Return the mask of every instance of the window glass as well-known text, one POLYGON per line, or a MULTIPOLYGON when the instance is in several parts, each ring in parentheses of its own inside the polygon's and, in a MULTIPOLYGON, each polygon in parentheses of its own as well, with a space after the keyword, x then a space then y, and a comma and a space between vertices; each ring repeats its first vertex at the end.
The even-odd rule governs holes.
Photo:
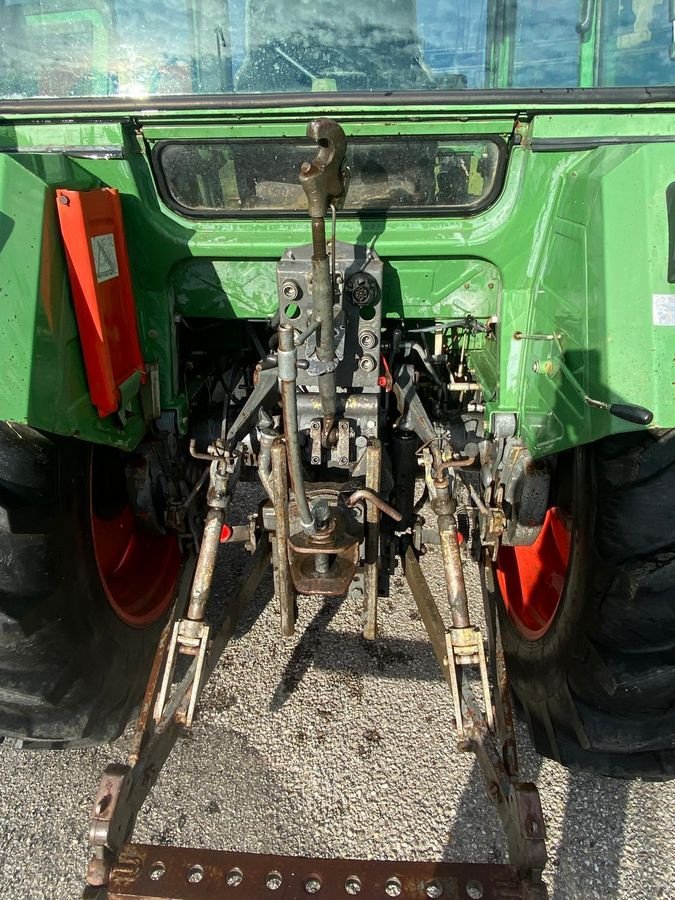
POLYGON ((515 29, 514 54, 511 82, 514 87, 565 87, 578 85, 580 36, 577 29, 580 18, 580 0, 528 0, 518 0, 515 29))
POLYGON ((7 98, 116 96, 131 97, 233 93, 416 91, 593 86, 673 84, 673 3, 657 0, 437 0, 342 0, 195 0, 0 0, 0 95, 7 98))
MULTIPOLYGON (((385 142, 350 137, 348 156, 350 181, 345 210, 406 211, 431 208, 456 209, 465 212, 485 207, 501 189, 506 145, 494 139, 412 138, 391 138, 385 142)), ((159 144, 153 155, 165 199, 182 213, 208 216, 246 212, 306 212, 308 200, 297 179, 301 163, 309 157, 306 141, 243 141, 167 142, 159 144)))

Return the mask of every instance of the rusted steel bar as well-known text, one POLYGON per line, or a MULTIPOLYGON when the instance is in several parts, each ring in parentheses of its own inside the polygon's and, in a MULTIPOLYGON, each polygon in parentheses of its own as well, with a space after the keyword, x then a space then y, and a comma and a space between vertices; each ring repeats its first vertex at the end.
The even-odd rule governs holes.
POLYGON ((179 584, 176 601, 173 608, 172 614, 163 631, 154 658, 153 663, 131 743, 128 759, 130 765, 135 764, 141 751, 146 735, 160 683, 160 679, 169 641, 171 637, 175 621, 180 618, 184 611, 194 574, 196 561, 193 554, 186 563, 179 584))
POLYGON ((345 501, 348 507, 354 507, 359 501, 364 501, 368 504, 371 504, 391 518, 396 522, 400 522, 402 518, 401 514, 389 504, 380 498, 374 490, 370 489, 358 489, 351 494, 345 501))
POLYGON ((463 568, 462 564, 454 515, 455 501, 450 498, 447 479, 435 479, 436 496, 432 501, 432 508, 437 516, 438 527, 448 599, 454 628, 470 628, 470 620, 463 568))
POLYGON ((453 687, 449 672, 446 642, 446 631, 444 623, 412 546, 408 546, 404 560, 406 578, 431 643, 432 648, 448 686, 453 687))
POLYGON ((193 583, 187 615, 190 620, 199 621, 203 619, 205 607, 210 594, 222 527, 225 520, 225 511, 219 507, 208 511, 193 583))
POLYGON ((496 688, 495 695, 495 715, 498 734, 502 739, 504 763, 509 774, 517 775, 518 769, 517 749, 510 692, 503 648, 500 635, 500 623, 496 611, 497 594, 491 555, 486 549, 483 554, 483 563, 480 567, 480 576, 488 638, 488 647, 492 678, 496 688))
POLYGON ((295 615, 296 593, 292 581, 288 556, 289 521, 288 516, 288 475, 285 445, 281 439, 277 439, 271 449, 273 491, 275 515, 275 534, 273 538, 273 560, 276 577, 276 589, 280 604, 281 630, 283 636, 291 636, 295 629, 295 615))
MULTIPOLYGON (((534 900, 547 900, 547 890, 540 877, 546 864, 545 827, 538 792, 535 785, 516 781, 518 770, 508 771, 504 758, 504 748, 490 731, 467 679, 463 678, 460 685, 463 717, 466 724, 466 742, 460 747, 474 752, 486 783, 488 796, 499 814, 509 847, 509 857, 529 892, 523 895, 534 900)), ((409 547, 405 556, 405 574, 443 675, 452 690, 452 680, 447 656, 445 627, 413 548, 409 547)))
MULTIPOLYGON (((363 635, 366 640, 376 640, 377 633, 378 585, 379 559, 379 525, 380 511, 377 505, 371 501, 366 503, 364 583, 364 616, 363 635)), ((377 496, 380 489, 381 471, 381 445, 379 440, 371 440, 366 449, 366 486, 368 493, 377 496)), ((354 495, 352 495, 346 503, 351 506, 354 495)))
POLYGON ((299 432, 296 387, 297 365, 296 360, 293 328, 285 323, 279 326, 279 379, 282 404, 285 438, 286 436, 288 466, 291 485, 303 528, 310 533, 315 529, 313 519, 306 496, 299 440, 299 432))
MULTIPOLYGON (((152 704, 145 710, 146 701, 156 691, 156 682, 154 687, 149 683, 142 715, 127 766, 112 765, 105 770, 96 796, 90 831, 90 841, 95 853, 88 870, 88 884, 95 887, 108 885, 110 870, 122 845, 131 835, 135 818, 149 792, 156 781, 166 760, 182 730, 181 713, 187 712, 188 694, 183 694, 182 706, 169 718, 165 717, 157 727, 149 714, 152 704)), ((241 614, 252 598, 269 565, 269 541, 264 536, 254 554, 253 565, 230 602, 224 619, 209 647, 200 688, 206 684, 236 626, 241 614)))
POLYGON ((299 858, 232 852, 129 844, 124 847, 112 876, 108 900, 209 900, 240 895, 247 900, 269 900, 270 896, 294 900, 314 894, 325 900, 343 900, 351 895, 368 899, 398 897, 402 900, 426 900, 437 897, 446 900, 464 900, 471 897, 486 900, 534 900, 535 896, 519 879, 513 867, 506 865, 461 863, 413 862, 299 858))

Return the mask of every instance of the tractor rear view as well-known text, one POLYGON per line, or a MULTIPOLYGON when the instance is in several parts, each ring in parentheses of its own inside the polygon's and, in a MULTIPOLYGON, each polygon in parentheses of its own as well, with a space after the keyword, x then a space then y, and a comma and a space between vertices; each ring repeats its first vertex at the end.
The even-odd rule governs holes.
POLYGON ((675 345, 674 10, 642 0, 429 2, 270 3, 265 0, 46 0, 2 5, 0 19, 0 340, 4 365, 0 399, 0 734, 26 748, 60 748, 114 740, 137 717, 127 765, 106 768, 93 805, 86 896, 112 899, 286 896, 545 899, 545 827, 537 789, 519 777, 511 695, 539 753, 616 777, 670 778, 675 764, 675 345), (404 573, 452 698, 459 748, 475 754, 507 838, 509 865, 299 859, 135 844, 133 822, 178 737, 191 727, 202 690, 270 565, 283 636, 294 634, 299 606, 307 595, 359 605, 365 641, 378 641, 378 603, 397 567, 404 573), (255 513, 238 521, 232 501, 239 482, 259 482, 261 499, 255 513), (465 565, 480 567, 485 616, 472 618, 465 583, 465 565), (419 561, 430 546, 441 558, 446 590, 434 597, 419 561), (237 585, 218 583, 234 544, 250 554, 250 565, 237 585), (214 619, 210 599, 226 592, 225 614, 214 619))

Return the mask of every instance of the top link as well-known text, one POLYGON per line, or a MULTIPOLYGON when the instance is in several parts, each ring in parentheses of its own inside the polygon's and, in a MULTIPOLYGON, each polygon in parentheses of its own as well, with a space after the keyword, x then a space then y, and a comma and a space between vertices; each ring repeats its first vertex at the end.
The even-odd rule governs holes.
POLYGON ((343 165, 346 151, 346 138, 343 130, 339 124, 333 120, 325 118, 317 118, 310 122, 307 129, 307 136, 318 144, 318 152, 313 161, 302 163, 300 171, 299 180, 308 198, 308 210, 311 218, 324 218, 331 204, 338 208, 342 207, 346 197, 349 181, 349 170, 343 165))

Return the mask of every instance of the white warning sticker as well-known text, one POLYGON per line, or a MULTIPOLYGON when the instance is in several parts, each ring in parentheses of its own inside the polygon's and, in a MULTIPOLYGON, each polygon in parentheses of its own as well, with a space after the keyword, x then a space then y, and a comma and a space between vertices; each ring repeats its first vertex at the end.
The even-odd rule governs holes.
POLYGON ((653 324, 660 326, 675 326, 675 294, 652 294, 653 324))
POLYGON ((91 237, 91 243, 95 268, 98 284, 119 276, 119 271, 116 253, 114 235, 111 233, 91 237))

